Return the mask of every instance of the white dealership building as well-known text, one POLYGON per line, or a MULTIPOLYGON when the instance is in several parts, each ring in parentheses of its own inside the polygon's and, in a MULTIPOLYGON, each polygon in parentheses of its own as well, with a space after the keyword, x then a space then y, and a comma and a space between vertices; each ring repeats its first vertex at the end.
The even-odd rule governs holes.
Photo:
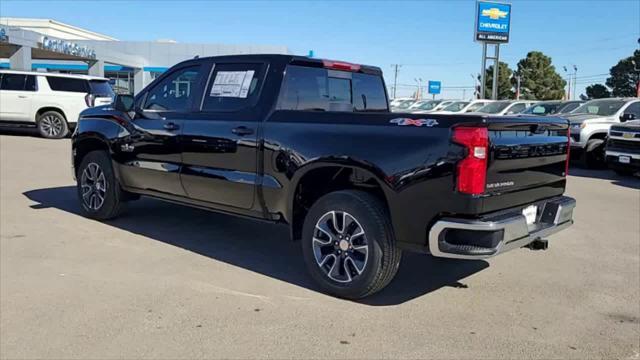
POLYGON ((137 93, 157 76, 176 63, 190 58, 221 55, 266 53, 285 54, 289 52, 286 46, 274 45, 240 45, 224 44, 224 38, 219 39, 222 43, 203 44, 199 43, 179 43, 172 40, 142 41, 121 41, 110 36, 48 19, 15 18, 3 17, 0 21, 0 68, 69 73, 88 74, 110 78, 115 91, 122 93, 137 93))

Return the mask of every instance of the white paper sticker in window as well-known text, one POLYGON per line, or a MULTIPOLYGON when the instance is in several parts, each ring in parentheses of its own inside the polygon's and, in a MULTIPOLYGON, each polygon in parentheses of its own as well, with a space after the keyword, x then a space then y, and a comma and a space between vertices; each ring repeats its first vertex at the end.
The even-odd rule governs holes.
POLYGON ((210 92, 210 96, 215 97, 226 97, 245 98, 247 97, 254 74, 255 70, 250 70, 246 71, 218 71, 210 92))

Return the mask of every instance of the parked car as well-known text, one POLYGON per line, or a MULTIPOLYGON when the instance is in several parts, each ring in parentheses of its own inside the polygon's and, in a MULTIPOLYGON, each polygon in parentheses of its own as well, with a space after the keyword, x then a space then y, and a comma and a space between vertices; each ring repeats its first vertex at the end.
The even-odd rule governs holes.
POLYGON ((413 104, 415 104, 416 100, 412 98, 408 98, 410 99, 403 99, 391 102, 395 105, 390 105, 392 111, 405 111, 410 108, 413 104))
POLYGON ((439 114, 452 114, 456 113, 460 114, 462 113, 473 112, 493 101, 494 100, 475 100, 471 101, 467 101, 455 102, 447 106, 441 110, 433 112, 439 114), (461 107, 462 104, 467 104, 465 105, 461 107))
POLYGON ((502 100, 498 101, 494 101, 476 110, 475 112, 484 114, 501 115, 513 115, 518 114, 523 111, 534 103, 533 101, 521 101, 502 100))
POLYGON ((385 287, 397 273, 403 250, 417 251, 439 257, 461 259, 482 259, 524 246, 545 247, 540 239, 571 225, 575 200, 562 195, 565 189, 568 143, 568 122, 558 118, 531 117, 512 120, 487 115, 479 116, 431 115, 427 118, 389 112, 382 72, 376 67, 288 55, 242 55, 192 59, 174 66, 134 97, 119 94, 114 105, 84 110, 71 141, 80 213, 100 221, 116 217, 126 202, 144 196, 271 222, 288 224, 291 239, 301 241, 302 257, 312 277, 325 292, 352 300, 370 295, 385 287), (536 132, 543 125, 546 132, 536 132))
POLYGON ((558 100, 556 101, 542 101, 534 104, 529 107, 524 111, 520 114, 529 115, 537 115, 541 116, 548 115, 557 115, 562 114, 569 113, 579 107, 584 101, 562 101, 558 100))
POLYGON ((436 106, 431 106, 428 108, 423 107, 416 109, 415 109, 410 113, 419 114, 433 113, 440 110, 441 110, 455 101, 453 100, 432 100, 438 102, 434 105, 436 106))
POLYGON ((408 98, 395 98, 391 100, 390 101, 390 107, 394 108, 405 102, 406 102, 410 103, 415 102, 415 98, 411 98, 407 97, 408 98))
POLYGON ((618 125, 612 125, 609 132, 605 148, 605 160, 609 168, 613 169, 617 173, 621 175, 630 175, 636 172, 640 171, 640 120, 632 120, 618 125))
POLYGON ((421 111, 428 111, 432 110, 439 105, 442 101, 443 100, 420 100, 422 101, 418 101, 409 107, 406 111, 411 113, 421 111))
POLYGON ((0 125, 37 127, 41 136, 48 138, 60 138, 65 137, 76 123, 79 113, 86 108, 101 105, 109 104, 113 101, 114 93, 106 78, 81 75, 54 74, 50 73, 0 70, 0 125))
POLYGON ((582 165, 588 168, 604 166, 605 157, 605 139, 611 126, 619 123, 637 119, 640 119, 640 99, 636 98, 611 98, 607 99, 600 99, 588 101, 575 110, 571 113, 563 116, 571 122, 571 156, 579 160, 582 165))

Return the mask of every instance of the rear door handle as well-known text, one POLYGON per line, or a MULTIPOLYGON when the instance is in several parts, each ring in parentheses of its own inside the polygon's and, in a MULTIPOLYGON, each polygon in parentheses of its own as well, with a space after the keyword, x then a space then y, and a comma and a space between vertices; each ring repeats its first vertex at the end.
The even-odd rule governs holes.
POLYGON ((233 133, 240 136, 250 135, 253 134, 254 130, 250 128, 248 128, 244 126, 240 126, 233 129, 232 128, 232 133, 233 133))
POLYGON ((170 122, 163 124, 163 128, 167 130, 172 131, 179 129, 179 125, 175 123, 171 122, 170 122))

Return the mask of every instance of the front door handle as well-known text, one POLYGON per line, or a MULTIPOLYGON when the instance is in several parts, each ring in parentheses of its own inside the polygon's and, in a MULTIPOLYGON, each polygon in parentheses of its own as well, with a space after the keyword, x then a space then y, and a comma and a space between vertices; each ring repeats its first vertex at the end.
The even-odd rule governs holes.
POLYGON ((232 128, 232 133, 233 133, 240 136, 250 135, 253 134, 254 130, 250 128, 248 128, 244 126, 240 126, 233 129, 232 128))
POLYGON ((170 122, 163 124, 163 128, 170 131, 178 130, 179 129, 179 125, 175 123, 171 122, 170 122))

